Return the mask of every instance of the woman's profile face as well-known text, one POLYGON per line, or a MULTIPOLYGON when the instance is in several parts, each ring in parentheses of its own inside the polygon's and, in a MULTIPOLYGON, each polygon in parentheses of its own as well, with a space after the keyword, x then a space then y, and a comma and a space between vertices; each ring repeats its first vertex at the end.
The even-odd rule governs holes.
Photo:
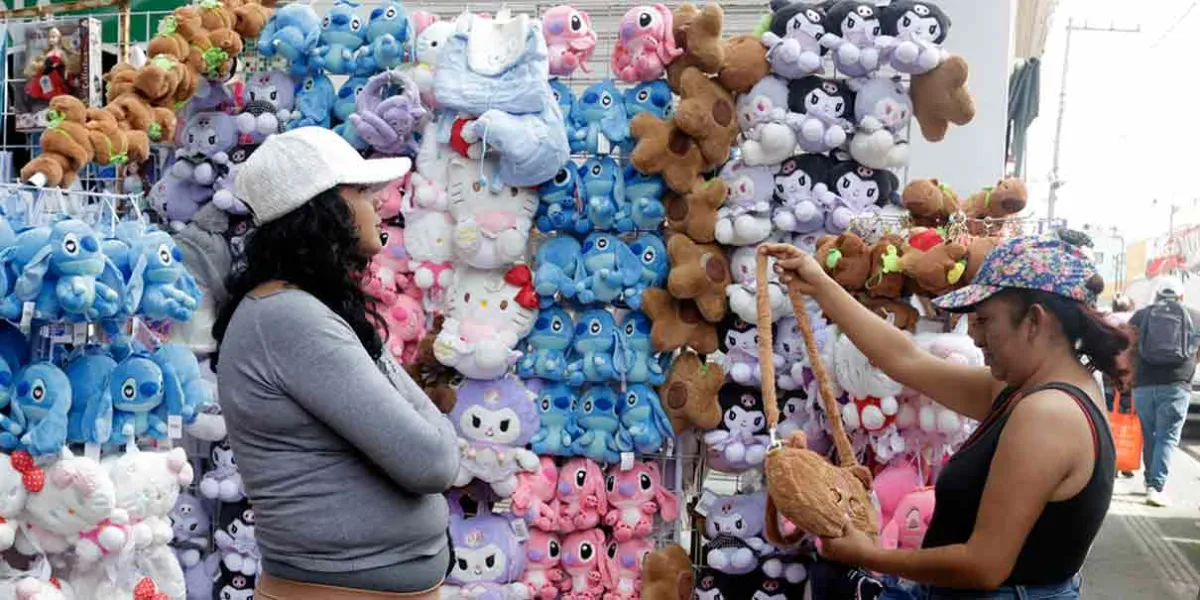
POLYGON ((1018 320, 1013 317, 1013 307, 1010 300, 1002 297, 994 297, 982 302, 970 316, 968 331, 976 346, 983 351, 985 362, 990 368, 992 374, 996 379, 1012 383, 1011 378, 1024 372, 1024 366, 1029 362, 1030 342, 1027 332, 1027 320, 1023 318, 1018 320))
POLYGON ((380 202, 381 192, 385 186, 344 186, 338 189, 340 196, 346 201, 351 213, 351 218, 358 240, 358 245, 357 249, 361 257, 369 259, 382 250, 383 244, 381 238, 381 219, 378 212, 380 202))

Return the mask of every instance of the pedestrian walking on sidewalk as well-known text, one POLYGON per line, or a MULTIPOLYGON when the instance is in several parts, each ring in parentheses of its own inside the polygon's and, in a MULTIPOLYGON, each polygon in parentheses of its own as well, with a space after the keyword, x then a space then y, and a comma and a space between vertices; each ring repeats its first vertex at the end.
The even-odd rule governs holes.
MULTIPOLYGON (((1130 413, 1134 410, 1131 386, 1129 380, 1119 381, 1104 375, 1103 386, 1107 410, 1111 413, 1114 409, 1114 401, 1119 395, 1119 412, 1126 414, 1130 413)), ((1113 298, 1111 307, 1112 311, 1105 318, 1105 322, 1114 327, 1126 327, 1136 308, 1134 301, 1126 295, 1118 293, 1113 298)), ((1120 476, 1131 479, 1135 473, 1131 471, 1121 471, 1120 476)))
POLYGON ((1166 277, 1158 282, 1154 303, 1135 312, 1129 321, 1138 336, 1133 396, 1143 433, 1143 456, 1147 501, 1152 506, 1167 506, 1170 502, 1164 491, 1173 452, 1179 443, 1190 400, 1191 384, 1197 365, 1197 351, 1200 344, 1200 312, 1184 305, 1182 282, 1178 278, 1166 277))

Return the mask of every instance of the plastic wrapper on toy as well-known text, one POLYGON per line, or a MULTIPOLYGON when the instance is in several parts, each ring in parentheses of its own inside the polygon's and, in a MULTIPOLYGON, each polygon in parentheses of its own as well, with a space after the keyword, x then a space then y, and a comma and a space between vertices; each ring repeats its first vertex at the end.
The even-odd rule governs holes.
POLYGON ((321 28, 321 20, 311 6, 299 4, 283 6, 276 10, 259 35, 257 48, 260 55, 266 58, 279 56, 289 61, 289 74, 296 76, 304 76, 320 71, 312 61, 315 49, 320 42, 321 28))
POLYGON ((765 166, 753 167, 740 160, 734 160, 725 164, 720 175, 727 187, 727 197, 725 205, 719 209, 715 230, 716 240, 723 244, 737 246, 754 245, 768 238, 772 232, 771 213, 771 201, 774 190, 774 168, 765 166))
POLYGON ((703 437, 708 449, 708 458, 714 468, 727 472, 740 472, 762 465, 770 442, 766 427, 766 420, 762 397, 754 388, 728 384, 721 389, 719 399, 722 410, 722 421, 718 428, 705 432, 703 437))
POLYGON ((492 18, 485 18, 467 12, 455 20, 455 30, 439 53, 437 67, 434 72, 434 87, 438 101, 444 108, 472 115, 480 115, 489 110, 498 110, 514 115, 540 113, 552 99, 545 92, 548 67, 546 43, 536 22, 527 15, 514 15, 503 9, 492 18), (506 50, 497 53, 498 47, 506 50))
POLYGON ((619 542, 648 538, 655 528, 655 520, 659 515, 666 523, 678 519, 680 510, 679 499, 663 485, 662 477, 656 464, 652 462, 637 462, 628 470, 622 470, 620 466, 609 467, 606 479, 609 509, 604 518, 604 524, 611 529, 613 538, 619 542))
POLYGON ((462 269, 455 272, 455 281, 449 293, 449 305, 443 327, 434 345, 434 353, 438 361, 472 379, 488 379, 501 376, 521 358, 521 352, 516 349, 518 341, 532 330, 538 311, 537 295, 532 286, 532 272, 523 264, 504 271, 481 271, 473 269, 462 269))
POLYGON ((455 219, 454 239, 455 255, 464 264, 477 269, 501 269, 525 259, 529 237, 538 203, 537 195, 532 189, 506 186, 495 190, 480 179, 495 171, 488 168, 496 165, 491 162, 478 163, 453 156, 448 164, 449 177, 446 188, 449 212, 455 219))
POLYGON ((542 26, 547 45, 549 60, 549 74, 554 77, 570 77, 577 67, 587 73, 591 71, 587 64, 595 49, 598 37, 593 28, 588 14, 568 5, 559 5, 544 11, 542 18, 542 26))
POLYGON ((558 235, 542 241, 538 248, 535 260, 535 287, 541 306, 546 307, 553 305, 557 298, 574 298, 576 291, 576 283, 584 274, 581 259, 582 247, 578 240, 569 235, 558 235))
POLYGON ((775 11, 770 19, 768 30, 762 34, 762 43, 767 49, 766 57, 773 73, 785 79, 797 79, 810 75, 820 73, 823 69, 823 56, 828 49, 820 43, 826 36, 824 21, 826 13, 819 7, 797 2, 788 4, 775 11))
POLYGON ((612 49, 611 70, 620 80, 629 83, 648 81, 661 78, 670 64, 685 53, 683 49, 677 47, 674 32, 674 18, 669 8, 662 4, 636 6, 627 11, 620 22, 617 45, 612 49))
POLYGON ((705 518, 705 537, 710 541, 704 546, 705 564, 710 568, 729 575, 739 575, 753 572, 758 568, 760 555, 771 550, 772 546, 763 538, 767 500, 765 490, 755 493, 727 496, 713 493, 707 497, 709 501, 697 506, 705 518))
POLYGON ((460 465, 454 487, 463 487, 475 479, 490 485, 493 492, 501 498, 511 497, 518 488, 518 473, 536 471, 540 466, 537 456, 525 448, 539 428, 539 416, 531 401, 536 396, 516 377, 509 377, 490 381, 468 380, 457 390, 457 402, 448 417, 455 427, 459 437, 460 465))
POLYGON ((485 597, 500 600, 523 600, 528 598, 526 586, 520 582, 526 563, 524 548, 525 536, 519 536, 510 518, 485 511, 473 517, 464 517, 457 497, 450 497, 450 536, 454 547, 455 561, 441 591, 443 598, 464 599, 485 597))

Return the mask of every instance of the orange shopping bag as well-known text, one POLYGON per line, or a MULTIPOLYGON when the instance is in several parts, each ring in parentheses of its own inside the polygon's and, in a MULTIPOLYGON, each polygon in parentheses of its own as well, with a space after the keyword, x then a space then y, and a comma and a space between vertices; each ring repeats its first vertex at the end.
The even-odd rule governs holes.
POLYGON ((1120 407, 1121 393, 1119 390, 1114 392, 1113 410, 1108 415, 1116 452, 1116 468, 1118 472, 1138 470, 1141 466, 1142 438, 1142 432, 1139 419, 1135 410, 1131 409, 1129 413, 1121 412, 1120 407))

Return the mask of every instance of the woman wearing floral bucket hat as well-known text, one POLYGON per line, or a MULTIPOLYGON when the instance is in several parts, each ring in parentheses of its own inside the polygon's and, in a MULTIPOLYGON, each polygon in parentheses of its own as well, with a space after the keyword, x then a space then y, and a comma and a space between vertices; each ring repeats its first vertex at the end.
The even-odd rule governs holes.
POLYGON ((816 299, 825 313, 877 366, 897 381, 980 423, 979 428, 943 468, 936 484, 936 508, 921 550, 885 550, 860 533, 822 541, 822 552, 830 559, 923 583, 923 598, 1077 598, 1081 584, 1079 571, 1109 507, 1113 488, 1114 448, 1094 374, 1098 371, 1120 381, 1129 376, 1125 354, 1131 343, 1128 334, 1106 323, 1093 306, 1104 284, 1093 263, 1066 233, 1058 235, 1017 237, 1001 243, 987 257, 972 284, 934 300, 935 305, 952 312, 970 313, 970 336, 985 355, 987 367, 970 367, 943 361, 921 350, 908 335, 886 323, 853 299, 828 276, 812 256, 789 246, 770 246, 765 251, 776 256, 782 277, 816 299))

